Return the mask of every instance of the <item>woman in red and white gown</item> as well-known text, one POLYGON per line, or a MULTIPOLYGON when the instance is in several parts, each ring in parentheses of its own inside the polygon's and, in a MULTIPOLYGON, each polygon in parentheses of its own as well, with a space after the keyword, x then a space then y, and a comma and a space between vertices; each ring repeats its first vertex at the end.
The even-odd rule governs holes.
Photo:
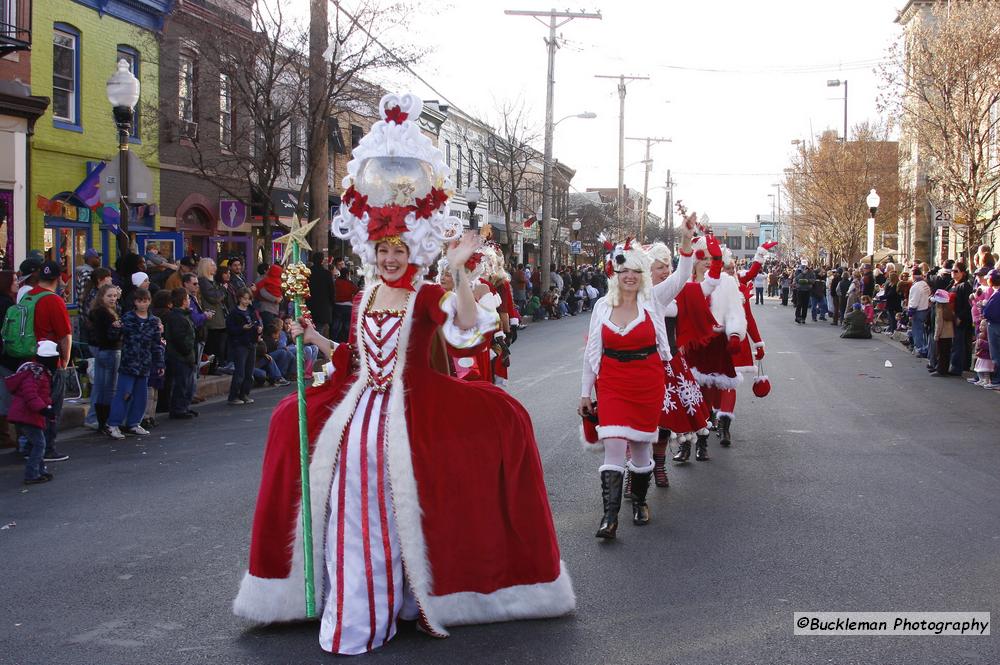
MULTIPOLYGON (((428 633, 444 637, 448 625, 555 616, 571 611, 575 603, 571 582, 561 563, 530 417, 517 401, 489 383, 458 381, 431 368, 429 351, 439 326, 451 346, 473 348, 496 323, 496 312, 476 307, 466 280, 458 279, 455 295, 434 284, 421 283, 412 288, 386 286, 405 271, 405 246, 379 244, 380 280, 361 295, 353 332, 361 367, 352 372, 348 345, 335 346, 309 325, 303 339, 331 351, 337 365, 327 383, 307 394, 312 450, 310 468, 314 555, 317 569, 316 590, 322 610, 320 646, 337 654, 356 654, 379 647, 395 635, 397 619, 417 619, 428 633)), ((272 419, 252 539, 250 567, 234 605, 236 613, 263 622, 304 619, 301 532, 298 503, 296 401, 294 395, 282 401, 272 419)))
POLYGON ((682 255, 678 273, 653 286, 650 278, 649 261, 641 247, 628 241, 611 249, 604 269, 610 278, 608 294, 596 302, 591 317, 583 365, 581 398, 578 413, 585 418, 593 412, 592 393, 596 391, 597 434, 603 446, 604 464, 599 467, 604 511, 596 537, 609 539, 616 537, 626 464, 631 477, 633 524, 642 526, 650 522, 646 496, 654 468, 650 445, 657 440, 665 386, 664 362, 670 362, 671 355, 664 323, 664 309, 682 289, 692 268, 690 245, 691 231, 684 225, 682 235, 682 255))
MULTIPOLYGON (((693 282, 688 282, 676 297, 664 310, 666 330, 672 359, 664 364, 666 384, 660 421, 660 435, 653 447, 654 479, 658 487, 668 487, 666 468, 666 451, 669 441, 676 440, 680 449, 673 459, 678 462, 685 462, 689 459, 692 442, 699 437, 707 438, 711 408, 704 399, 701 390, 688 365, 684 354, 686 349, 705 344, 714 334, 715 323, 700 286, 693 282)), ((663 281, 672 273, 671 251, 662 243, 654 243, 645 251, 651 262, 651 276, 654 286, 663 281)))
POLYGON ((478 246, 478 238, 468 233, 449 247, 450 264, 457 267, 454 294, 419 277, 438 257, 443 239, 454 238, 461 222, 448 214, 448 169, 441 154, 413 121, 420 117, 420 97, 387 95, 379 104, 382 117, 354 150, 334 234, 349 240, 373 278, 355 302, 351 344, 334 345, 309 325, 293 329, 332 357, 328 381, 306 393, 309 495, 302 496, 296 395, 285 398, 272 413, 251 539, 249 567, 233 605, 235 614, 263 623, 305 619, 302 502, 307 499, 313 516, 311 534, 322 648, 341 655, 371 651, 393 638, 399 619, 414 619, 432 636, 448 636, 446 626, 559 616, 575 609, 572 585, 560 557, 531 419, 521 404, 491 383, 458 381, 433 362, 440 357, 438 330, 454 347, 475 349, 497 325, 497 313, 477 306, 463 268, 478 246))

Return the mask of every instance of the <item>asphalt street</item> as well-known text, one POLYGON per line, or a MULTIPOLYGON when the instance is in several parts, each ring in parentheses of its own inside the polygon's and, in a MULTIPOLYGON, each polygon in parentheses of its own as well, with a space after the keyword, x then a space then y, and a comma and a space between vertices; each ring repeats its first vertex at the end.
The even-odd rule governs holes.
MULTIPOLYGON (((1000 617, 1000 394, 970 387, 961 379, 930 378, 921 362, 887 339, 841 340, 829 324, 794 325, 792 311, 771 300, 755 309, 767 344, 772 394, 759 400, 745 384, 740 390, 732 449, 710 444, 711 461, 670 468, 671 488, 651 491, 652 524, 637 529, 625 518, 614 543, 593 538, 601 514, 596 456, 580 449, 575 411, 587 317, 533 324, 514 346, 511 392, 527 406, 534 420, 562 551, 575 583, 579 609, 562 619, 454 628, 448 640, 435 640, 407 628, 388 646, 357 661, 384 663, 479 663, 914 664, 1000 664, 1000 630, 987 637, 794 637, 793 611, 990 611, 1000 617)), ((17 457, 0 452, 0 528, 0 557, 5 569, 0 597, 0 663, 24 665, 287 664, 328 663, 333 657, 320 650, 315 622, 260 628, 234 617, 229 608, 245 566, 267 418, 284 390, 260 391, 252 408, 209 403, 195 422, 166 421, 147 439, 116 442, 89 436, 64 443, 71 460, 51 465, 55 482, 25 489, 17 457)))

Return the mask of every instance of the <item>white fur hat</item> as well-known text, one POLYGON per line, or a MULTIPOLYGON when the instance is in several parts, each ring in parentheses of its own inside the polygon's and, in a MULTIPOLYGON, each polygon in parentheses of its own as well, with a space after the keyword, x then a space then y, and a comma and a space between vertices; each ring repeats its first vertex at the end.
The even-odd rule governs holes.
POLYGON ((647 256, 649 259, 651 264, 660 261, 668 266, 672 266, 672 256, 669 248, 663 242, 656 242, 644 248, 647 256))

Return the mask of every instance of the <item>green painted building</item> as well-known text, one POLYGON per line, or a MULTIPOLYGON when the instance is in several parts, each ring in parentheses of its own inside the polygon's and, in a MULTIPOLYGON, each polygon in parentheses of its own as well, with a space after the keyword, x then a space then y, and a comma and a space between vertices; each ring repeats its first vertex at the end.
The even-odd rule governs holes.
MULTIPOLYGON (((118 153, 117 132, 105 86, 120 59, 125 59, 142 86, 130 148, 152 171, 153 185, 148 204, 133 206, 129 229, 139 233, 156 230, 159 195, 159 123, 156 116, 159 106, 159 51, 157 37, 174 0, 49 0, 34 3, 32 20, 34 37, 31 70, 33 93, 53 100, 44 114, 36 123, 30 158, 30 189, 29 248, 43 249, 47 257, 63 262, 67 278, 83 261, 84 252, 90 247, 101 251, 104 265, 113 265, 115 258, 115 232, 118 223, 117 208, 106 209, 95 200, 94 181, 99 179, 98 171, 118 153)), ((66 297, 73 304, 78 296, 71 285, 66 297)))

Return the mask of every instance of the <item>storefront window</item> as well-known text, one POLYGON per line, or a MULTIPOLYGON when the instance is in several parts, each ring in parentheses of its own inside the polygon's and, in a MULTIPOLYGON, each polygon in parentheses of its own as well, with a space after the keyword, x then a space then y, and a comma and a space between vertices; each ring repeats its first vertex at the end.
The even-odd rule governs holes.
POLYGON ((56 261, 61 266, 62 271, 59 289, 68 305, 77 303, 81 294, 77 293, 77 286, 73 277, 78 266, 84 265, 83 256, 89 246, 90 238, 90 231, 88 227, 82 226, 60 226, 54 225, 44 229, 44 252, 46 260, 56 261))

